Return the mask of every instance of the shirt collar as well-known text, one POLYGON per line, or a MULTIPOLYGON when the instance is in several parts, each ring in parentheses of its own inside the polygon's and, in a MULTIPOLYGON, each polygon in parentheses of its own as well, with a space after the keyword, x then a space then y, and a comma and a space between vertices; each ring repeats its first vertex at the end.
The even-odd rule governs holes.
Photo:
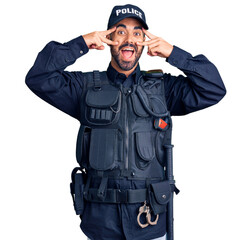
MULTIPOLYGON (((120 73, 114 69, 110 61, 110 63, 107 69, 107 73, 108 77, 112 82, 116 83, 118 79, 123 79, 123 81, 127 79, 126 75, 122 73, 120 73)), ((140 68, 139 64, 138 64, 134 71, 128 76, 128 78, 131 77, 133 78, 134 82, 136 82, 136 78, 137 80, 140 76, 140 68)))

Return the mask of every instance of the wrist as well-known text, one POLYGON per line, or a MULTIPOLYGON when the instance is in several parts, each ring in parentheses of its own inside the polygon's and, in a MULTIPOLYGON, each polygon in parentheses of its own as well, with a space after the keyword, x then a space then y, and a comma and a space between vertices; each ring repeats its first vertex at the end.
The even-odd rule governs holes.
POLYGON ((167 53, 165 57, 165 58, 169 58, 174 48, 173 45, 169 44, 169 49, 168 47, 167 53))

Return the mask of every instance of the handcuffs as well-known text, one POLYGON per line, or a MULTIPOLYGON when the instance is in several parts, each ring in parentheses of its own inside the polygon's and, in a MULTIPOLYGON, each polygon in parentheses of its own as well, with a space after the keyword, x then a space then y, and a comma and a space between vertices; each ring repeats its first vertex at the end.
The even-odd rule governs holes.
POLYGON ((137 221, 139 225, 141 228, 145 228, 150 225, 156 225, 158 221, 159 217, 159 214, 156 215, 156 217, 155 221, 151 221, 151 217, 150 208, 151 207, 147 206, 147 204, 145 200, 143 207, 142 205, 139 209, 139 212, 137 217, 137 221), (148 221, 144 224, 143 225, 140 221, 140 218, 143 213, 147 214, 146 215, 146 221, 148 221))

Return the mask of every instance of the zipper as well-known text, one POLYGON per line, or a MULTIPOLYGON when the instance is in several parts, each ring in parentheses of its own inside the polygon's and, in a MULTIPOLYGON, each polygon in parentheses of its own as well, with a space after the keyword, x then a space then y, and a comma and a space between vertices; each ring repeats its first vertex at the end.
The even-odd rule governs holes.
POLYGON ((125 111, 124 118, 125 116, 124 120, 125 126, 124 124, 125 128, 125 170, 128 170, 129 166, 129 131, 128 114, 128 110, 127 112, 128 108, 127 101, 128 96, 131 92, 131 91, 130 87, 126 92, 124 96, 124 107, 125 111))

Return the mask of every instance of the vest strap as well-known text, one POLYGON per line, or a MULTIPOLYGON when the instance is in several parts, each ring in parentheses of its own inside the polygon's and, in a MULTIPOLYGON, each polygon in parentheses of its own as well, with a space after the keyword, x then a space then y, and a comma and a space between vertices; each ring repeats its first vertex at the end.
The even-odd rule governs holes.
POLYGON ((107 191, 106 191, 107 189, 108 177, 103 177, 98 190, 97 193, 98 198, 102 201, 104 201, 104 200, 106 197, 107 191))
POLYGON ((98 91, 99 90, 101 90, 101 85, 102 85, 100 77, 100 75, 99 71, 95 70, 97 71, 93 71, 93 75, 94 85, 94 89, 98 91))
POLYGON ((84 188, 84 192, 83 193, 85 199, 88 195, 88 193, 91 181, 91 175, 88 175, 85 187, 84 188))

